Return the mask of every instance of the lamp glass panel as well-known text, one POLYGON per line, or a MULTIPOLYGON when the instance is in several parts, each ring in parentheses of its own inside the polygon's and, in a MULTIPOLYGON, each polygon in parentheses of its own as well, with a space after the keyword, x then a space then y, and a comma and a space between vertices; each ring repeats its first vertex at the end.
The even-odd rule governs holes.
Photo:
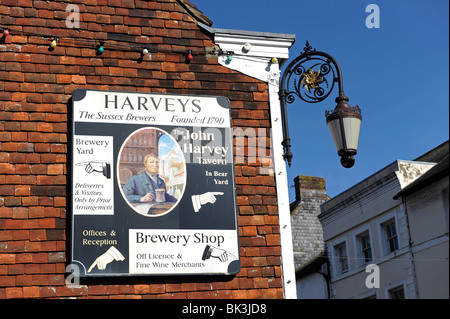
POLYGON ((361 120, 357 118, 351 117, 346 117, 348 118, 343 118, 343 122, 347 148, 357 150, 358 148, 359 136, 361 124, 361 120))
POLYGON ((333 139, 334 143, 336 147, 337 151, 342 150, 344 147, 341 131, 340 120, 338 119, 334 119, 336 120, 329 121, 327 124, 333 139))

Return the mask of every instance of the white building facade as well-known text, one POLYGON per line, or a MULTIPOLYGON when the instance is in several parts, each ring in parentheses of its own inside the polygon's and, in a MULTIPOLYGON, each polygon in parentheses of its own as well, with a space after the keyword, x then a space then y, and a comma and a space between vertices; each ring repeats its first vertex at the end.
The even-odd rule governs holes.
POLYGON ((395 198, 401 199, 408 217, 411 252, 414 258, 414 265, 418 295, 419 299, 449 298, 449 174, 449 158, 447 154, 447 157, 415 181, 402 190, 395 198))
POLYGON ((324 239, 329 263, 330 291, 331 299, 405 299, 428 298, 448 298, 448 270, 448 142, 439 147, 447 147, 447 171, 440 169, 440 175, 426 185, 420 180, 429 175, 435 175, 437 164, 432 162, 406 161, 398 160, 322 205, 319 217, 323 227, 324 239), (416 185, 413 192, 403 192, 411 185, 416 185), (416 212, 412 207, 415 200, 416 212))

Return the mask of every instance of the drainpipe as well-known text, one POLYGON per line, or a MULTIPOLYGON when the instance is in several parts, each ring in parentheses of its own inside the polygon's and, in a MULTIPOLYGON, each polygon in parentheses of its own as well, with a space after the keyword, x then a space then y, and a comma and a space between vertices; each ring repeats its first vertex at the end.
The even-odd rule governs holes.
POLYGON ((403 205, 406 222, 406 225, 408 233, 408 247, 411 258, 412 275, 413 277, 415 296, 418 299, 420 299, 418 287, 417 277, 416 270, 415 262, 413 253, 413 249, 412 244, 413 246, 409 222, 408 213, 407 209, 406 196, 402 196, 402 205, 403 205))

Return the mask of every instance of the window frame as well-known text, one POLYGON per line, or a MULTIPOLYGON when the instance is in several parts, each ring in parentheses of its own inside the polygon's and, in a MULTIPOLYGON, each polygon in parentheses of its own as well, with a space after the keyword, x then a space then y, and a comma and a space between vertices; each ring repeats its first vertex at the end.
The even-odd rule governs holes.
POLYGON ((447 188, 442 191, 444 210, 444 211, 446 226, 446 230, 449 231, 449 188, 447 188))
POLYGON ((390 300, 391 299, 406 299, 406 294, 405 287, 402 283, 401 285, 396 286, 388 289, 387 292, 390 300), (392 297, 399 292, 401 292, 403 298, 394 298, 392 297))
POLYGON ((388 255, 400 249, 399 240, 399 235, 398 231, 397 220, 395 216, 391 218, 386 220, 381 223, 380 224, 382 231, 382 238, 384 251, 384 255, 388 255), (396 230, 394 234, 392 230, 396 230))
POLYGON ((379 251, 379 259, 390 255, 394 255, 396 250, 392 251, 390 249, 386 227, 389 223, 394 223, 397 237, 397 245, 399 251, 406 243, 401 238, 401 233, 399 227, 399 215, 401 215, 404 207, 400 205, 382 214, 376 219, 377 235, 377 240, 379 251))
POLYGON ((370 232, 369 229, 366 230, 360 233, 355 236, 355 243, 356 241, 358 255, 359 265, 365 265, 374 260, 373 255, 373 250, 372 237, 370 232))
POLYGON ((337 243, 332 246, 333 248, 333 256, 335 257, 334 264, 336 265, 335 270, 337 275, 343 274, 349 271, 350 269, 349 261, 348 256, 348 246, 346 241, 345 240, 337 243), (343 247, 345 250, 345 256, 341 256, 342 250, 343 247))

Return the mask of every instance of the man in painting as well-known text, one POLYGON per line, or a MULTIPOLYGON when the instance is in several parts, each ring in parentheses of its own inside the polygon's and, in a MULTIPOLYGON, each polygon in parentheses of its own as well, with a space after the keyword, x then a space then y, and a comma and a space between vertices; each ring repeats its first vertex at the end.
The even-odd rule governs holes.
POLYGON ((145 172, 138 175, 131 176, 123 188, 123 192, 130 203, 151 203, 157 201, 157 191, 164 190, 163 195, 166 202, 173 203, 177 201, 176 198, 167 193, 164 180, 158 176, 159 170, 159 164, 160 162, 159 157, 152 153, 145 156, 144 163, 145 172))

